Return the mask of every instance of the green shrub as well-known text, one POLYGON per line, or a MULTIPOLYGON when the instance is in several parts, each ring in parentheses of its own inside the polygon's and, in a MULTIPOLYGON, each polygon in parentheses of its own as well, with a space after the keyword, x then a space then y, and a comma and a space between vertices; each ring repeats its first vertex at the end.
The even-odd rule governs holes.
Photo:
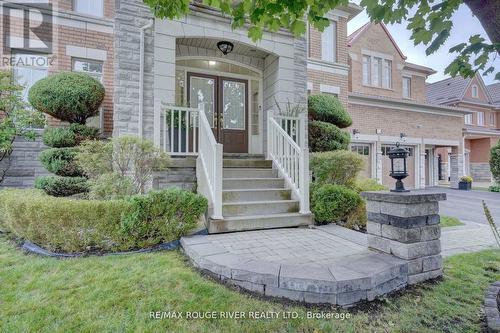
POLYGON ((490 159, 489 164, 490 162, 490 167, 493 177, 498 184, 500 184, 500 140, 491 148, 490 153, 490 159))
POLYGON ((89 181, 89 198, 91 199, 110 200, 123 199, 132 195, 136 194, 134 185, 131 178, 114 173, 108 173, 100 176, 95 179, 89 181))
POLYGON ((319 184, 329 184, 344 185, 350 187, 354 186, 355 181, 358 174, 364 167, 363 159, 356 153, 344 150, 338 150, 340 151, 312 153, 310 160, 310 167, 315 182, 319 184))
POLYGON ((152 193, 152 199, 148 199, 149 195, 135 197, 129 201, 123 200, 81 200, 51 197, 38 190, 9 190, 0 191, 0 216, 2 228, 18 237, 29 240, 51 251, 67 252, 122 251, 157 245, 159 242, 174 240, 192 230, 198 218, 206 209, 206 199, 190 192, 179 190, 169 190, 152 193))
POLYGON ((128 213, 122 219, 122 229, 127 238, 134 240, 134 243, 144 246, 177 239, 196 227, 200 215, 204 213, 207 207, 207 200, 201 195, 175 188, 162 191, 151 192, 146 195, 138 195, 130 198, 127 202, 131 205, 128 213))
POLYGON ((89 75, 84 73, 68 72, 62 72, 37 81, 31 88, 28 95, 29 102, 36 110, 50 115, 58 119, 72 123, 84 124, 88 118, 98 114, 98 110, 104 98, 105 90, 102 84, 97 80, 89 75))
POLYGON ((326 184, 319 186, 313 186, 311 194, 311 209, 314 214, 316 222, 322 224, 336 222, 346 221, 351 214, 355 213, 363 203, 361 196, 357 192, 346 187, 339 185, 326 184))
POLYGON ((35 181, 35 188, 38 189, 43 190, 46 194, 58 197, 65 196, 70 196, 81 193, 85 193, 89 191, 89 185, 86 178, 80 177, 70 177, 48 176, 41 177, 37 177, 35 181))
POLYGON ((112 173, 113 171, 113 165, 112 161, 113 149, 112 143, 108 141, 94 140, 83 141, 79 147, 79 151, 75 157, 75 162, 87 177, 92 179, 96 179, 102 175, 112 173))
POLYGON ((385 191, 389 189, 387 187, 383 185, 378 183, 377 179, 362 177, 358 177, 355 181, 354 188, 357 192, 374 191, 385 191))
POLYGON ((44 144, 50 147, 56 148, 69 147, 73 147, 77 144, 75 135, 73 131, 66 127, 61 127, 59 128, 49 128, 45 129, 42 137, 44 144))
POLYGON ((322 94, 318 95, 313 95, 309 96, 308 101, 308 111, 310 116, 315 120, 326 122, 333 124, 341 128, 349 127, 352 123, 352 119, 350 115, 345 110, 343 106, 337 97, 331 95, 322 94))
POLYGON ((367 216, 366 205, 366 201, 362 200, 359 206, 354 210, 350 213, 349 213, 343 226, 350 229, 359 230, 366 230, 367 216))
POLYGON ((69 129, 74 133, 77 145, 84 141, 89 140, 94 140, 99 138, 100 129, 99 128, 91 127, 85 125, 73 123, 74 124, 70 124, 69 129))
POLYGON ((46 169, 50 172, 60 176, 65 176, 69 177, 76 176, 82 176, 83 172, 74 161, 76 155, 79 149, 74 147, 75 148, 53 148, 42 151, 40 155, 40 160, 46 169))
POLYGON ((346 150, 350 142, 350 134, 340 129, 336 126, 328 123, 317 121, 309 121, 309 133, 308 135, 309 145, 312 152, 319 152, 341 150, 346 150))
POLYGON ((500 192, 500 184, 496 184, 489 186, 489 191, 492 192, 500 192))

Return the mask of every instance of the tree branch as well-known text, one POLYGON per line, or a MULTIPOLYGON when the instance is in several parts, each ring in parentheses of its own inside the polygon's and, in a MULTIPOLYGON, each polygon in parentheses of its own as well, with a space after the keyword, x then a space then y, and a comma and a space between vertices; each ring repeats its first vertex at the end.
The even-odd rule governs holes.
POLYGON ((486 32, 488 36, 493 43, 500 43, 500 1, 496 0, 464 0, 464 2, 471 10, 474 15, 478 18, 486 32))

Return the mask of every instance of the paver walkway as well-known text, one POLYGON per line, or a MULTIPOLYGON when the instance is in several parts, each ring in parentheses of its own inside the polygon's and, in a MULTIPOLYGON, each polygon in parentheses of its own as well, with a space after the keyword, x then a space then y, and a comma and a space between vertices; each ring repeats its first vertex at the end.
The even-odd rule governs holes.
POLYGON ((497 246, 491 229, 489 225, 465 221, 461 221, 466 224, 462 226, 442 228, 441 243, 443 256, 448 256, 461 253, 479 251, 491 248, 496 248, 497 246))

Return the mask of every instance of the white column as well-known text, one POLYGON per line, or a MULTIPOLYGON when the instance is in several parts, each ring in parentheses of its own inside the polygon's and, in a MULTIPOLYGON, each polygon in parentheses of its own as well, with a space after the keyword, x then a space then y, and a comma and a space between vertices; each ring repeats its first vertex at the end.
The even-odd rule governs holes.
POLYGON ((426 154, 425 145, 422 144, 418 146, 419 148, 419 158, 418 162, 419 170, 419 183, 416 187, 420 189, 425 189, 426 185, 426 174, 425 169, 426 171, 426 164, 425 166, 426 160, 425 158, 426 154))
POLYGON ((382 149, 382 145, 379 138, 379 140, 374 145, 376 153, 376 178, 379 183, 382 184, 383 174, 383 165, 382 167, 383 162, 382 149))

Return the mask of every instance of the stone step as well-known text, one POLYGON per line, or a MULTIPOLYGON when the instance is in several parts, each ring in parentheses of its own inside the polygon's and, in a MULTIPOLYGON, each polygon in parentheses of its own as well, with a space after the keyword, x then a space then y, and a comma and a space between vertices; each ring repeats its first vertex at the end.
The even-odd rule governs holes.
POLYGON ((290 213, 295 213, 299 212, 300 206, 299 202, 294 200, 280 200, 276 201, 257 201, 241 202, 223 203, 223 217, 244 216, 252 216, 273 214, 290 213))
POLYGON ((215 220, 209 219, 208 224, 208 230, 211 234, 216 233, 235 232, 242 231, 255 230, 279 228, 306 226, 312 224, 312 214, 288 213, 284 213, 282 214, 256 215, 250 216, 243 216, 227 217, 222 220, 215 220))
POLYGON ((229 202, 254 201, 261 201, 268 200, 272 201, 279 200, 291 200, 291 190, 287 189, 236 189, 232 190, 223 190, 223 203, 229 202))
POLYGON ((231 158, 227 158, 223 160, 223 167, 226 168, 272 168, 272 161, 268 160, 260 159, 243 159, 231 158))
POLYGON ((284 179, 280 178, 223 178, 223 190, 240 189, 284 189, 284 179))
POLYGON ((277 171, 270 169, 265 169, 243 168, 225 168, 223 171, 223 178, 276 178, 277 174, 277 171))
POLYGON ((262 154, 257 154, 239 153, 224 153, 223 156, 224 159, 257 159, 264 160, 264 155, 262 154))

